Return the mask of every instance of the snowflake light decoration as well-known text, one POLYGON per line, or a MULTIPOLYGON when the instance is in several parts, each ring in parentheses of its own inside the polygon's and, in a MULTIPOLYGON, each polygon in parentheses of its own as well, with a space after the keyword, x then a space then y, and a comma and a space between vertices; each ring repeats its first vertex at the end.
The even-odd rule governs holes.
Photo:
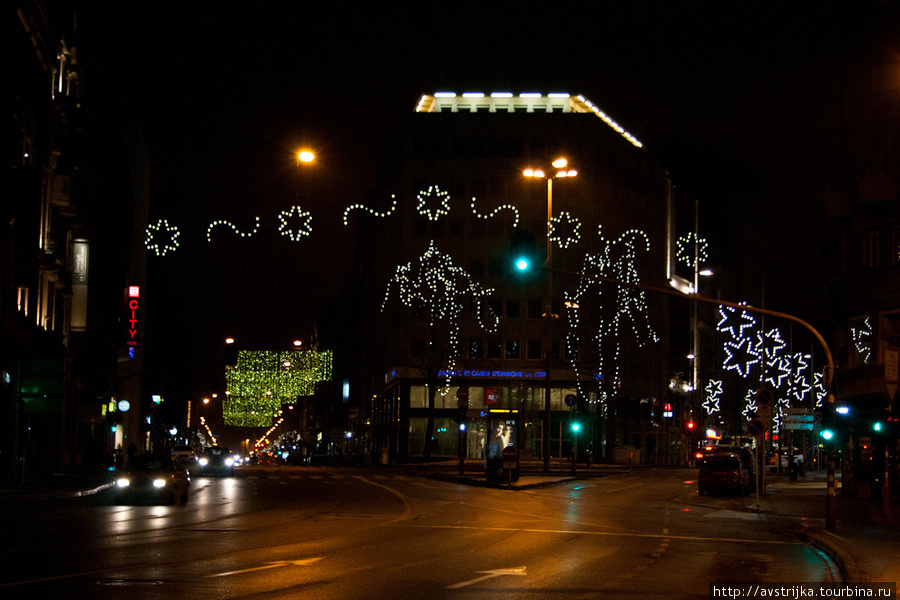
POLYGON ((797 402, 802 402, 806 396, 812 391, 813 387, 808 376, 809 364, 807 356, 802 353, 797 353, 793 355, 793 368, 791 381, 792 387, 793 397, 797 402))
POLYGON ((158 256, 164 256, 169 252, 175 251, 179 245, 178 239, 180 232, 178 228, 169 224, 167 220, 161 219, 156 224, 148 225, 145 231, 146 235, 145 245, 148 250, 152 251, 158 256))
POLYGON ((281 235, 289 237, 293 241, 299 241, 302 237, 311 235, 312 231, 312 224, 311 226, 312 215, 307 211, 302 210, 299 206, 293 206, 290 210, 279 213, 278 217, 279 221, 279 225, 278 229, 281 235), (295 226, 289 226, 289 219, 294 221, 295 226))
POLYGON ((676 255, 676 259, 682 263, 692 268, 696 268, 702 263, 708 261, 708 244, 706 240, 697 236, 692 232, 678 238, 676 242, 677 248, 676 255))
POLYGON ((708 415, 711 415, 720 411, 720 398, 723 393, 723 382, 720 380, 710 380, 705 388, 707 396, 703 404, 703 407, 708 415))
POLYGON ((449 193, 441 190, 435 185, 429 187, 427 191, 417 193, 418 204, 417 209, 420 214, 427 217, 430 221, 436 221, 442 216, 448 214, 450 209, 449 202, 450 198, 449 193), (435 199, 439 200, 439 206, 435 207, 425 206, 433 204, 435 199))
POLYGON ((255 219, 255 225, 253 230, 248 232, 243 232, 238 229, 237 226, 229 221, 223 220, 217 220, 212 222, 207 229, 207 241, 210 242, 212 241, 211 235, 214 228, 218 226, 225 226, 229 227, 242 238, 250 237, 258 232, 260 225, 260 217, 256 216, 255 219))
POLYGON ((824 378, 822 373, 815 373, 813 386, 816 399, 815 407, 820 408, 822 407, 827 396, 827 391, 824 385, 824 378))
POLYGON ((392 201, 392 205, 389 210, 382 212, 378 212, 361 204, 353 204, 345 209, 343 215, 343 223, 345 226, 349 224, 349 215, 352 210, 363 210, 377 217, 382 218, 390 216, 397 208, 397 201, 395 195, 391 195, 392 201))
POLYGON ((518 209, 514 206, 508 204, 497 207, 494 211, 487 215, 479 213, 475 207, 477 198, 473 197, 471 203, 471 208, 474 215, 480 219, 489 219, 494 217, 500 210, 510 210, 514 213, 515 217, 513 228, 517 227, 519 222, 520 217, 518 209))
POLYGON ((570 213, 563 211, 558 216, 551 218, 549 235, 551 241, 556 243, 560 248, 564 249, 571 245, 578 243, 581 237, 580 231, 581 221, 571 215, 570 213), (563 230, 562 235, 555 234, 558 227, 563 230))

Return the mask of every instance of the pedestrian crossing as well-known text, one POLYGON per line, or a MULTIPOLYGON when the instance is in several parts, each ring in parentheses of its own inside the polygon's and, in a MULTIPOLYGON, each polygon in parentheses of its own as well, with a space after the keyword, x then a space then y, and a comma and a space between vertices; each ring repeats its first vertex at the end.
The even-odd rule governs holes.
POLYGON ((273 470, 246 470, 236 475, 249 480, 262 480, 313 481, 327 483, 334 483, 351 480, 355 478, 362 478, 377 481, 389 481, 408 480, 409 476, 402 474, 376 474, 364 473, 356 474, 327 472, 319 473, 273 470))

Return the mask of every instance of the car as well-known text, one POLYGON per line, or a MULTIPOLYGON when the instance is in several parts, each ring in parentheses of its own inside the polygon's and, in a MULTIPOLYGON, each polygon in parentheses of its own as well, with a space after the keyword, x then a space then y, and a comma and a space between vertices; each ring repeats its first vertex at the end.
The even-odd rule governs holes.
POLYGON ((212 446, 203 451, 198 460, 199 474, 205 476, 234 476, 234 458, 231 452, 227 448, 218 446, 212 446))
POLYGON ((731 445, 707 445, 700 448, 695 455, 695 463, 698 468, 702 467, 704 461, 710 456, 721 453, 734 453, 739 455, 744 466, 749 472, 751 482, 749 487, 752 492, 756 487, 756 455, 753 449, 741 446, 731 445))
POLYGON ((746 494, 750 489, 751 481, 750 472, 738 453, 721 451, 707 456, 700 467, 698 477, 698 489, 700 496, 712 493, 733 493, 746 494))
POLYGON ((192 447, 188 445, 178 445, 173 448, 173 454, 178 457, 181 462, 186 466, 189 466, 194 463, 197 459, 196 453, 192 447))
POLYGON ((119 501, 132 501, 137 499, 159 501, 174 504, 177 498, 183 505, 188 502, 190 479, 188 472, 175 455, 156 455, 144 454, 132 458, 123 472, 115 480, 115 490, 119 501))

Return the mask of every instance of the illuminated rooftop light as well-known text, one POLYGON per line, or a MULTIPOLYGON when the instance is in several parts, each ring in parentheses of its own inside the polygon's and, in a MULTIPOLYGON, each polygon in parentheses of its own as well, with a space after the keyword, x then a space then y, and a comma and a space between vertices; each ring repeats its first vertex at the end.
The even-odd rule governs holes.
POLYGON ((433 95, 437 98, 454 98, 457 96, 455 92, 438 92, 433 95))
POLYGON ((526 92, 519 95, 522 98, 541 98, 542 94, 541 93, 533 92, 526 92))
POLYGON ((548 97, 553 98, 566 98, 570 97, 570 93, 550 93, 549 92, 548 97))
POLYGON ((464 98, 482 98, 486 95, 482 92, 464 92, 463 95, 464 98))
POLYGON ((512 98, 513 96, 514 95, 510 92, 495 92, 491 93, 491 98, 512 98))

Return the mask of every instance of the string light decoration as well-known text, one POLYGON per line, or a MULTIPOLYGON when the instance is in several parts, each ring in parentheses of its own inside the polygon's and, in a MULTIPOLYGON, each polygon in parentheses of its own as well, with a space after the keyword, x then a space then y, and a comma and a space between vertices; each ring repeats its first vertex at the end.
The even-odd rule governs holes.
POLYGON ((440 190, 437 185, 432 185, 425 191, 418 192, 417 197, 418 202, 417 209, 420 215, 426 216, 429 220, 434 221, 449 213, 450 207, 449 205, 450 197, 448 192, 440 190), (438 200, 440 205, 436 207, 426 207, 426 205, 434 204, 435 197, 438 200))
POLYGON ((790 381, 792 376, 791 360, 787 357, 778 357, 778 358, 766 361, 766 368, 764 381, 769 384, 774 388, 780 388, 784 384, 785 380, 790 381))
POLYGON ((345 209, 343 215, 343 223, 345 226, 349 225, 349 215, 352 210, 362 210, 382 219, 389 216, 397 209, 397 203, 396 196, 392 194, 391 196, 392 200, 392 205, 390 209, 384 212, 379 212, 364 205, 356 203, 350 206, 345 209))
POLYGON ((702 405, 708 415, 711 415, 720 411, 720 398, 723 393, 723 381, 719 380, 709 380, 705 389, 707 395, 706 399, 702 405))
POLYGON ((859 356, 864 364, 869 364, 872 354, 872 343, 874 335, 870 317, 865 317, 861 327, 851 327, 850 330, 852 340, 859 356))
POLYGON ((816 399, 815 408, 821 408, 824 404, 827 395, 827 391, 824 385, 824 378, 822 373, 815 373, 814 378, 813 387, 816 399))
POLYGON ((727 370, 737 370, 740 375, 745 378, 749 377, 752 366, 760 362, 760 357, 758 349, 752 342, 751 338, 744 337, 737 340, 729 340, 725 342, 724 348, 726 355, 722 366, 727 370))
POLYGON ((153 252, 158 256, 164 256, 169 252, 173 252, 178 248, 179 244, 178 240, 180 233, 178 228, 169 224, 167 220, 161 219, 155 224, 148 225, 145 231, 146 233, 145 245, 148 250, 153 252))
POLYGON ((813 386, 808 376, 809 366, 808 357, 800 352, 793 355, 793 370, 791 379, 793 398, 798 402, 802 402, 805 398, 813 390, 813 386))
POLYGON ((708 243, 706 239, 700 237, 696 234, 692 232, 680 237, 676 241, 676 260, 692 268, 697 268, 700 264, 705 263, 708 259, 708 243))
POLYGON ((476 205, 477 198, 473 196, 471 203, 471 208, 474 215, 479 218, 486 220, 494 217, 499 212, 502 210, 509 210, 513 212, 515 216, 515 219, 513 224, 513 228, 517 228, 520 218, 520 214, 518 210, 515 206, 507 204, 498 207, 489 214, 485 215, 478 212, 475 205, 476 205))
POLYGON ((256 216, 255 219, 255 225, 253 230, 248 232, 243 232, 238 229, 236 225, 226 220, 214 220, 208 227, 206 236, 208 242, 212 242, 212 233, 213 229, 219 226, 225 226, 230 228, 242 238, 247 238, 252 236, 258 232, 260 225, 260 217, 256 216))
POLYGON ((751 389, 747 391, 744 397, 742 414, 747 422, 757 417, 756 416, 758 411, 756 400, 756 390, 751 389))
POLYGON ((782 336, 781 332, 778 328, 774 328, 764 334, 761 332, 757 334, 758 344, 767 361, 775 361, 780 359, 786 347, 786 343, 782 336))
POLYGON ((280 212, 278 216, 279 222, 278 230, 281 235, 287 236, 294 242, 298 241, 304 237, 312 234, 312 215, 307 211, 302 210, 301 207, 295 205, 288 210, 280 212), (294 227, 289 227, 289 219, 299 223, 294 227))
POLYGON ((332 366, 333 360, 331 351, 303 350, 277 351, 247 351, 241 350, 235 367, 226 370, 227 397, 223 404, 224 424, 232 426, 268 427, 272 422, 272 418, 280 411, 283 404, 290 404, 296 401, 298 396, 314 395, 317 382, 328 381, 332 378, 332 366))
POLYGON ((746 329, 756 326, 756 321, 751 314, 744 310, 739 311, 735 307, 721 306, 719 312, 721 318, 717 326, 717 330, 724 333, 729 333, 733 340, 738 340, 744 337, 746 329))
POLYGON ((559 215, 552 218, 550 222, 550 240, 558 245, 561 249, 565 249, 579 242, 581 237, 580 231, 581 221, 573 216, 567 211, 563 211, 559 215), (555 234, 557 227, 563 230, 563 235, 559 235, 555 234))
MULTIPOLYGON (((477 319, 482 329, 493 333, 499 323, 499 318, 482 309, 493 289, 483 289, 463 268, 454 265, 450 256, 439 251, 431 240, 427 251, 416 261, 398 266, 387 288, 381 308, 384 313, 391 298, 396 295, 404 306, 425 310, 430 326, 434 327, 437 322, 447 322, 449 326, 449 357, 448 372, 454 372, 456 358, 459 354, 459 318, 465 308, 471 305, 477 307, 477 319)), ((446 393, 450 380, 448 376, 442 394, 446 393)))
MULTIPOLYGON (((636 266, 638 252, 650 252, 649 237, 643 232, 634 228, 627 231, 614 241, 608 240, 602 235, 602 227, 597 229, 603 245, 601 255, 586 254, 582 272, 586 277, 580 279, 576 291, 565 293, 568 333, 566 337, 571 365, 579 382, 580 377, 575 344, 579 344, 578 328, 580 321, 579 310, 588 299, 588 291, 594 286, 601 287, 590 299, 602 299, 603 286, 594 277, 602 277, 633 284, 640 284, 641 279, 636 266)), ((650 322, 645 291, 616 285, 613 294, 614 310, 612 320, 602 320, 592 340, 596 346, 600 373, 611 382, 620 382, 619 363, 621 348, 621 341, 626 335, 640 347, 660 341, 650 322), (605 352, 600 348, 604 340, 614 340, 612 363, 608 369, 604 362, 605 352), (626 322, 631 324, 630 334, 624 331, 626 322)), ((583 393, 580 382, 579 393, 583 393)))

